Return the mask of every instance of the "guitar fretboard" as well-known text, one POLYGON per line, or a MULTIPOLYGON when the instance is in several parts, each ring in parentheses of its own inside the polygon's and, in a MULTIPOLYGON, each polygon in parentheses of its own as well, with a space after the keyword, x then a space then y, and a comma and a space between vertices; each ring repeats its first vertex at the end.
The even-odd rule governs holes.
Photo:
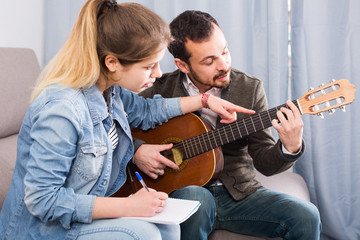
MULTIPOLYGON (((190 138, 174 144, 173 148, 180 150, 183 154, 183 160, 188 159, 226 144, 237 140, 245 137, 255 132, 260 131, 269 127, 272 126, 271 121, 277 118, 276 112, 282 107, 288 108, 287 104, 283 104, 258 114, 251 115, 250 117, 239 120, 216 129, 202 134, 195 137, 190 138)), ((171 149, 164 152, 164 156, 169 157, 172 155, 171 149)), ((294 100, 293 103, 299 108, 297 100, 294 100)))

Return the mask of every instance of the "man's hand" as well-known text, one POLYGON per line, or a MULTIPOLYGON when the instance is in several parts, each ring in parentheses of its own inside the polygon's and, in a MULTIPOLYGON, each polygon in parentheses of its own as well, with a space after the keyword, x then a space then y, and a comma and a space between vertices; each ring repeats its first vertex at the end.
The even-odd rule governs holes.
POLYGON ((160 145, 150 144, 142 144, 134 154, 134 162, 139 169, 149 176, 154 179, 158 179, 158 176, 163 175, 165 167, 169 167, 178 170, 179 168, 174 162, 164 157, 160 152, 162 151, 171 149, 173 145, 171 144, 164 144, 160 145))
POLYGON ((276 119, 272 120, 272 126, 277 130, 280 140, 287 151, 291 153, 295 153, 298 152, 302 145, 303 123, 300 112, 296 106, 291 101, 287 101, 287 105, 291 108, 289 109, 283 107, 277 112, 277 116, 279 120, 276 119))

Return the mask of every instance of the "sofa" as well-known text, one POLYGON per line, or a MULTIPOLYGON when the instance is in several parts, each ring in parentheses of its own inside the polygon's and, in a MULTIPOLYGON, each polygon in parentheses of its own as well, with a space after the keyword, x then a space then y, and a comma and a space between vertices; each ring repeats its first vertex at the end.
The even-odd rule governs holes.
MULTIPOLYGON (((10 185, 16 159, 17 137, 24 116, 30 102, 30 96, 37 77, 40 72, 40 66, 33 50, 22 48, 0 48, 0 76, 1 94, 0 109, 1 113, 0 118, 0 211, 3 204, 5 197, 10 185)), ((256 177, 265 187, 276 190, 280 192, 287 193, 309 201, 309 193, 306 184, 301 176, 291 171, 287 171, 271 177, 265 177, 256 171, 256 177)), ((209 236, 209 240, 258 240, 263 238, 242 235, 233 233, 223 230, 216 230, 209 236)))
POLYGON ((29 105, 31 93, 36 80, 40 72, 40 66, 33 50, 24 48, 0 48, 0 83, 1 89, 0 112, 1 110, 0 119, 0 209, 1 209, 11 181, 16 159, 17 139, 18 133, 26 111, 29 105))

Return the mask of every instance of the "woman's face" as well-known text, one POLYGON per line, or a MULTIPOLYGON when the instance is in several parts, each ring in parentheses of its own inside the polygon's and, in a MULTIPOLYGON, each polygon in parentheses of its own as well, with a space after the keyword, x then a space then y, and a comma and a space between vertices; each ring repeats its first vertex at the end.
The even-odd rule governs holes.
POLYGON ((117 72, 113 77, 113 81, 118 85, 127 89, 134 92, 140 92, 154 83, 156 78, 162 77, 162 72, 160 68, 160 60, 164 57, 166 47, 164 46, 159 52, 148 58, 140 62, 126 66, 122 66, 121 63, 117 72))

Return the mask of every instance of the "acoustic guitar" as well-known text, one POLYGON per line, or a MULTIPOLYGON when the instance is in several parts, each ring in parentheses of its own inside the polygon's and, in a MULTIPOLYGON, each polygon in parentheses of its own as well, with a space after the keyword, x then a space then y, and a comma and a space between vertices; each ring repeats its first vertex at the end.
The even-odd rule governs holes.
MULTIPOLYGON (((141 139, 149 144, 162 144, 173 143, 173 148, 162 152, 164 156, 173 161, 179 166, 179 170, 175 170, 170 168, 165 168, 165 173, 154 180, 143 173, 133 164, 129 164, 127 168, 127 179, 124 185, 112 196, 125 197, 139 190, 142 186, 135 176, 135 171, 142 173, 142 176, 148 187, 168 193, 185 186, 193 185, 204 186, 212 180, 220 176, 223 164, 221 146, 234 141, 245 137, 253 133, 272 126, 271 121, 277 118, 276 113, 281 107, 289 107, 285 104, 260 113, 256 113, 248 117, 223 126, 212 131, 207 124, 194 114, 188 114, 174 118, 154 129, 144 131, 137 129, 133 129, 132 133, 135 138, 141 139)), ((341 79, 308 91, 303 97, 293 101, 302 114, 310 114, 322 116, 322 112, 327 111, 332 114, 336 107, 345 111, 345 105, 352 103, 354 99, 355 90, 354 85, 350 84, 347 79, 341 79)))

